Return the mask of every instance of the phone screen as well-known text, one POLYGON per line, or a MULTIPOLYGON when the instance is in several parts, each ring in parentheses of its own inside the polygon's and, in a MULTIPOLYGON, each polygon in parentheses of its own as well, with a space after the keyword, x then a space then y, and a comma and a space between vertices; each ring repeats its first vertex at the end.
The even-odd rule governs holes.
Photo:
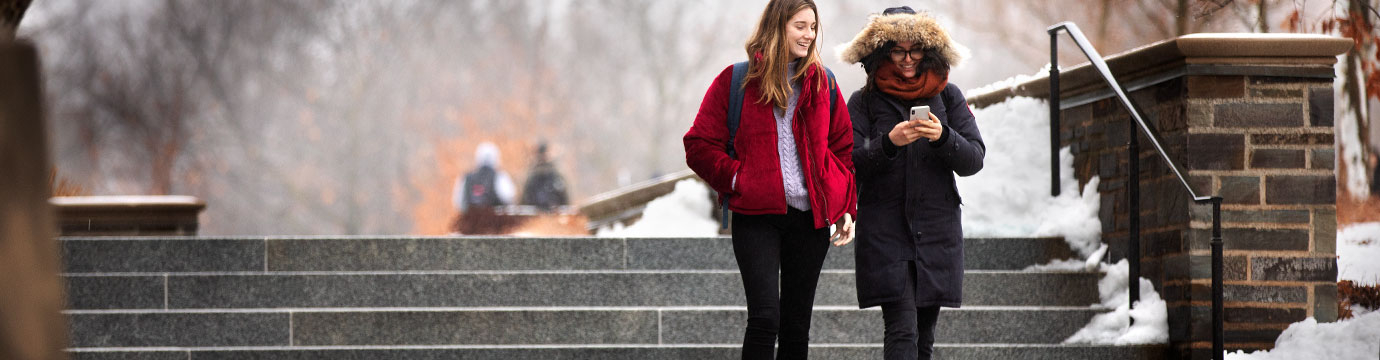
POLYGON ((910 109, 910 120, 929 120, 929 113, 930 108, 926 104, 921 106, 915 106, 910 109))

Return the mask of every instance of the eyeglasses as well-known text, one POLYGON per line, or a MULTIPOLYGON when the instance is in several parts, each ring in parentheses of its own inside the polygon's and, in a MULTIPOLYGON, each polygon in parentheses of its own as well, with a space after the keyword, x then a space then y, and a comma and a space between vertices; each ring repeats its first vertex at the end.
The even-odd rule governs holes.
POLYGON ((911 59, 918 60, 923 59, 924 51, 921 47, 916 47, 908 50, 897 48, 893 48, 889 53, 891 59, 895 62, 899 62, 905 59, 908 54, 911 59))

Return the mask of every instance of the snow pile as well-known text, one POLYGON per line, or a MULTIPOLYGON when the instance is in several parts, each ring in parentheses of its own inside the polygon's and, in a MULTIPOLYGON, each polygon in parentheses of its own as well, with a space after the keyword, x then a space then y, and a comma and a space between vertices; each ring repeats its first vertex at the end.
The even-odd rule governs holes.
POLYGON ((1047 78, 1051 65, 1047 62, 1043 67, 1033 74, 1021 74, 999 81, 976 88, 972 89, 964 90, 964 93, 970 97, 995 91, 1011 88, 1015 88, 1019 85, 1029 82, 1036 79, 1047 78))
POLYGON ((713 204, 706 186, 694 179, 688 179, 677 182, 672 192, 649 202, 643 212, 641 219, 626 228, 620 224, 599 229, 596 236, 605 237, 717 237, 719 225, 710 215, 713 210, 713 204))
POLYGON ((1100 196, 1097 190, 1098 178, 1094 177, 1080 192, 1072 169, 1073 157, 1067 148, 1060 150, 1060 169, 1061 193, 1059 197, 1049 196, 1049 167, 1048 138, 1049 128, 1048 105, 1047 101, 1017 96, 999 104, 974 110, 987 150, 982 171, 975 175, 959 179, 957 184, 964 201, 963 222, 965 236, 989 237, 1063 236, 1073 249, 1086 258, 1101 246, 1101 225, 1098 218, 1100 196))
POLYGON ((1031 265, 1023 269, 1023 271, 1032 272, 1087 272, 1100 271, 1104 264, 1101 261, 1108 250, 1107 244, 1102 244, 1100 248, 1092 253, 1086 260, 1067 259, 1057 260, 1053 260, 1046 264, 1031 265))
POLYGON ((1380 284, 1380 222, 1372 222, 1352 225, 1339 230, 1336 239, 1336 247, 1338 275, 1338 280, 1352 280, 1359 284, 1380 284))
POLYGON ((1373 312, 1333 323, 1319 323, 1312 318, 1292 324, 1284 331, 1276 341, 1274 349, 1259 351, 1247 354, 1241 351, 1227 353, 1225 359, 1232 360, 1314 359, 1322 360, 1337 359, 1376 359, 1380 354, 1380 312, 1373 312))
POLYGON ((1140 277, 1140 298, 1134 310, 1128 307, 1129 294, 1128 289, 1129 263, 1124 259, 1114 265, 1100 264, 1102 269, 1106 274, 1099 282, 1099 290, 1102 301, 1101 306, 1115 309, 1114 311, 1097 315, 1086 326, 1064 341, 1065 344, 1078 344, 1083 343, 1122 345, 1168 343, 1167 305, 1160 297, 1149 280, 1140 277))

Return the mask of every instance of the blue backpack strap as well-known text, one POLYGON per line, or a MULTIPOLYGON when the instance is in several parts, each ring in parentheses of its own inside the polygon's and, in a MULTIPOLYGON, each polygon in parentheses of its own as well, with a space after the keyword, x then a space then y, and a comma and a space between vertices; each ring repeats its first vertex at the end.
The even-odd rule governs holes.
POLYGON ((831 117, 836 110, 836 103, 834 94, 837 87, 837 83, 834 75, 829 68, 825 67, 825 71, 828 77, 828 96, 830 103, 830 115, 831 117))
POLYGON ((745 61, 733 64, 733 69, 730 86, 729 105, 727 116, 727 124, 729 135, 727 145, 727 152, 730 157, 736 158, 736 152, 734 148, 734 141, 736 137, 736 131, 739 125, 743 102, 744 94, 744 88, 743 84, 748 70, 748 62, 745 61))
MULTIPOLYGON (((732 158, 736 158, 736 152, 734 147, 734 143, 741 116, 744 94, 744 83, 748 68, 748 62, 744 62, 734 63, 730 85, 729 106, 727 117, 728 140, 727 143, 727 154, 732 158)), ((727 229, 729 221, 729 210, 726 198, 721 201, 721 229, 727 229)))

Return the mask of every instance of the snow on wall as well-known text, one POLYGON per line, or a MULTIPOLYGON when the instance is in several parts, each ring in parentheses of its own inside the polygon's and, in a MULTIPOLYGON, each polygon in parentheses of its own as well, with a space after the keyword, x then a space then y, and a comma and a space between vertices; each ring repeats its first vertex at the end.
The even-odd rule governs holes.
POLYGON ((1094 177, 1080 191, 1072 169, 1073 157, 1067 148, 1060 149, 1061 196, 1052 198, 1049 193, 1049 126, 1048 103, 1040 99, 1018 97, 974 111, 987 150, 983 170, 973 176, 960 178, 957 184, 964 203, 963 222, 965 237, 988 237, 1063 236, 1070 246, 1085 258, 1101 246, 1101 224, 1097 218, 1101 195, 1096 191, 1099 179, 1094 177))
POLYGON ((719 223, 712 218, 713 204, 709 195, 709 188, 693 178, 677 182, 672 192, 649 202, 646 206, 641 219, 630 225, 625 227, 620 224, 599 229, 596 236, 605 237, 711 237, 718 236, 719 223))

